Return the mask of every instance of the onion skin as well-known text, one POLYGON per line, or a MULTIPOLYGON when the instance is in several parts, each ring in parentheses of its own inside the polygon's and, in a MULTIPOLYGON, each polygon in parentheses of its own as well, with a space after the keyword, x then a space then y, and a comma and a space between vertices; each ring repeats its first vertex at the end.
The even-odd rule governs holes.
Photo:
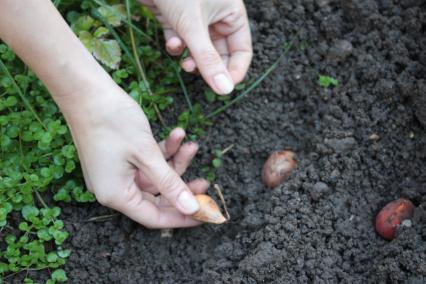
POLYGON ((375 225, 377 233, 382 237, 387 240, 393 240, 396 235, 396 231, 403 221, 411 218, 415 207, 412 202, 406 199, 401 198, 387 204, 378 214, 376 217, 376 221, 375 225))
POLYGON ((200 205, 200 209, 194 214, 192 216, 193 219, 206 223, 221 224, 227 221, 227 220, 223 215, 220 210, 219 206, 217 204, 210 196, 203 194, 197 194, 199 195, 195 195, 195 197, 200 205))
POLYGON ((262 175, 262 179, 264 183, 267 187, 272 188, 276 187, 289 178, 293 170, 296 168, 297 164, 295 157, 296 156, 294 152, 290 151, 282 150, 284 151, 276 151, 271 154, 265 163, 263 168, 262 175))

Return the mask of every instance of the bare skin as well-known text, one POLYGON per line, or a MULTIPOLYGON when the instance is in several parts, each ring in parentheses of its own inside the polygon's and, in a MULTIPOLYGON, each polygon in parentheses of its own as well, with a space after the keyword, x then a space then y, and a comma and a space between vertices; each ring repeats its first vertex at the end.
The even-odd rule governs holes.
MULTIPOLYGON (((149 228, 170 228, 194 226, 200 224, 188 216, 200 209, 193 193, 203 193, 208 187, 208 182, 200 178, 186 184, 180 177, 185 171, 198 150, 198 145, 194 143, 181 144, 186 133, 181 129, 175 129, 166 140, 158 143, 154 139, 148 122, 142 110, 111 78, 90 54, 70 29, 50 0, 0 0, 0 38, 12 48, 15 52, 37 75, 44 83, 61 110, 70 128, 80 159, 87 187, 93 192, 100 203, 115 209, 149 228)), ((153 10, 165 28, 167 50, 173 55, 179 55, 187 45, 192 56, 183 63, 183 68, 189 72, 198 69, 205 80, 219 94, 229 93, 237 83, 243 79, 251 59, 251 42, 246 13, 242 1, 208 0, 203 1, 177 0, 142 1, 153 10)))

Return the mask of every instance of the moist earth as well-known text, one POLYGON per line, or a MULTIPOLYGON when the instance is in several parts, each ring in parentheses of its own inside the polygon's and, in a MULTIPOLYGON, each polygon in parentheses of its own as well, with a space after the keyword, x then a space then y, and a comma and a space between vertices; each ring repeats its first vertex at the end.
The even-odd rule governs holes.
MULTIPOLYGON (((88 218, 113 212, 97 204, 65 206, 63 218, 71 235, 67 245, 73 252, 65 268, 71 283, 331 283, 339 282, 350 283, 426 283, 426 83, 424 79, 426 60, 426 1, 404 0, 334 0, 246 1, 253 35, 254 58, 249 77, 256 78, 278 57, 284 44, 293 41, 293 47, 277 70, 241 102, 220 115, 200 141, 201 150, 186 178, 200 176, 202 166, 211 161, 213 149, 222 149, 232 144, 236 145, 225 157, 216 181, 224 187, 224 194, 232 219, 225 225, 204 225, 195 229, 175 230, 172 238, 161 238, 159 231, 148 230, 120 215, 101 222, 85 222, 88 218), (416 206, 412 222, 406 222, 393 241, 387 241, 378 236, 374 228, 374 217, 385 204, 400 197, 409 198, 416 206), (297 153, 298 167, 289 180, 275 189, 266 189, 260 177, 263 164, 272 150, 291 149, 297 153), (325 89, 318 85, 318 75, 330 75, 340 80, 337 87, 325 89)), ((187 76, 193 100, 202 100, 202 81, 187 76)), ((184 106, 184 98, 179 96, 177 109, 184 106)), ((28 276, 39 277, 39 273, 31 272, 28 276)))

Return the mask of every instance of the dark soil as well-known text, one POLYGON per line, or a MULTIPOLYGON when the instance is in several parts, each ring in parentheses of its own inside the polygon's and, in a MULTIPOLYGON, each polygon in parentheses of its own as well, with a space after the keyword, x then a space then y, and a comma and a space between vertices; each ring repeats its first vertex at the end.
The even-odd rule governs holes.
POLYGON ((258 88, 239 104, 220 116, 201 142, 202 150, 188 176, 193 177, 200 174, 199 168, 211 158, 210 151, 236 145, 224 160, 224 165, 219 172, 217 182, 223 185, 232 221, 222 226, 205 225, 198 228, 175 231, 172 239, 160 239, 160 232, 147 230, 121 215, 104 222, 84 222, 91 217, 111 212, 96 204, 66 207, 64 219, 72 235, 68 244, 73 251, 66 269, 72 283, 276 283, 394 282, 426 283, 426 83, 424 75, 426 71, 426 0, 304 0, 284 1, 246 1, 253 32, 255 56, 249 77, 258 76, 280 54, 282 45, 296 36, 295 46, 284 63, 258 88), (400 197, 410 198, 416 206, 411 227, 402 227, 393 241, 384 241, 374 230, 374 217, 386 203, 400 197), (298 154, 298 167, 288 182, 273 190, 265 188, 260 177, 262 166, 271 151, 290 148, 298 154), (318 83, 319 74, 329 75, 339 79, 339 86, 329 89, 321 88, 318 83))

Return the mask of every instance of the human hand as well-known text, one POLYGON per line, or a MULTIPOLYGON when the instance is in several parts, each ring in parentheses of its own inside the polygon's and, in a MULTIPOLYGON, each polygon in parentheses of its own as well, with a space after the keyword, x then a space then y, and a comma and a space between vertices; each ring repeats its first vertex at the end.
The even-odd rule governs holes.
POLYGON ((180 55, 187 45, 191 55, 182 62, 182 68, 188 72, 194 72, 197 68, 205 80, 217 94, 228 94, 233 90, 234 86, 243 80, 250 64, 252 56, 251 36, 246 11, 242 0, 206 0, 202 1, 196 0, 138 0, 149 7, 163 26, 166 42, 166 48, 171 55, 180 55))
POLYGON ((100 203, 119 211, 138 222, 149 228, 165 228, 188 227, 200 224, 189 216, 199 210, 199 205, 192 195, 205 192, 209 185, 207 181, 202 179, 195 180, 186 185, 180 177, 186 170, 198 149, 198 145, 192 142, 181 144, 185 136, 183 129, 178 128, 172 131, 166 140, 157 144, 153 137, 147 120, 140 107, 123 91, 117 85, 108 87, 106 92, 87 93, 87 98, 100 97, 96 94, 102 94, 102 99, 87 103, 83 103, 81 108, 71 106, 72 102, 64 102, 68 97, 61 98, 60 104, 70 127, 79 155, 86 183, 89 190, 93 192, 100 203))

